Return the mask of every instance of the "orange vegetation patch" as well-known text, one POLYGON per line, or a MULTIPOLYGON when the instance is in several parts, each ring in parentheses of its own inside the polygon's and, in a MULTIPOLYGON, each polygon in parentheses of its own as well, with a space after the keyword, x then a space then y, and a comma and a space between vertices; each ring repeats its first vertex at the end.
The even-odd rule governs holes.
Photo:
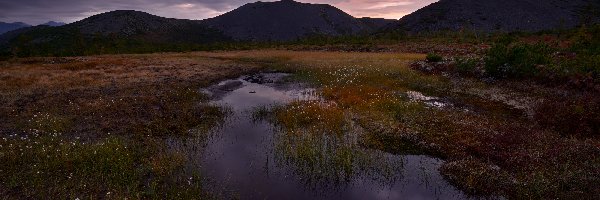
POLYGON ((44 127, 56 128, 67 134, 83 131, 84 137, 91 135, 111 133, 116 134, 123 133, 163 134, 158 132, 173 133, 187 130, 191 126, 212 117, 202 117, 202 115, 215 114, 214 109, 200 105, 205 99, 198 89, 222 79, 239 76, 260 69, 257 65, 241 64, 231 61, 207 58, 196 53, 181 54, 124 55, 62 58, 31 58, 15 60, 4 63, 0 71, 0 123, 5 131, 29 132, 44 127), (60 119, 61 123, 57 124, 47 120, 33 125, 31 120, 41 115, 46 115, 53 119, 60 119))
POLYGON ((327 133, 339 135, 343 133, 346 124, 344 110, 333 104, 329 104, 317 101, 298 101, 290 103, 290 104, 280 108, 276 113, 276 119, 289 133, 300 133, 300 130, 304 129, 308 129, 307 133, 327 133))

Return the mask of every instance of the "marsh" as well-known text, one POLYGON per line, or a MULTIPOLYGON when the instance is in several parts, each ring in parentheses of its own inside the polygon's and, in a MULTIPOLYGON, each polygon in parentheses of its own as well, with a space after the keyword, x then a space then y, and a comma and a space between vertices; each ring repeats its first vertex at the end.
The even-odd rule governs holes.
POLYGON ((539 125, 535 116, 527 113, 539 110, 539 102, 567 91, 540 84, 517 81, 487 83, 482 79, 423 72, 411 64, 425 60, 425 54, 254 50, 249 51, 174 53, 54 58, 25 58, 2 62, 0 69, 0 118, 2 137, 0 141, 0 190, 3 196, 18 198, 79 198, 83 197, 112 198, 136 197, 141 198, 237 198, 252 199, 275 198, 372 199, 392 199, 401 197, 458 199, 473 198, 507 198, 537 195, 572 196, 577 191, 557 189, 567 184, 587 192, 595 191, 598 153, 596 140, 563 137, 553 130, 539 125), (568 165, 569 171, 560 171, 568 165))

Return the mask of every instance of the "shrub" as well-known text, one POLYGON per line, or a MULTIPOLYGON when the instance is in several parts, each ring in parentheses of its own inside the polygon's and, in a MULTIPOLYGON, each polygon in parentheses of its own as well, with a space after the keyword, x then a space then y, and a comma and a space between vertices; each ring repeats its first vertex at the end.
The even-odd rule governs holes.
POLYGON ((426 60, 429 62, 441 62, 443 59, 443 57, 434 53, 430 53, 426 56, 426 60))
POLYGON ((569 72, 577 77, 584 77, 600 83, 600 54, 598 55, 580 55, 576 58, 572 60, 567 61, 565 64, 564 71, 569 72))
POLYGON ((596 26, 589 28, 581 28, 572 39, 573 43, 569 50, 573 52, 577 55, 575 59, 565 61, 564 63, 566 70, 567 71, 578 77, 586 77, 591 79, 596 82, 600 82, 600 26, 596 26))
POLYGON ((471 75, 476 73, 478 61, 477 59, 471 58, 458 57, 457 59, 456 57, 456 71, 461 74, 466 74, 471 75))
POLYGON ((551 54, 553 51, 549 45, 543 43, 531 44, 520 43, 509 45, 497 43, 492 46, 485 56, 485 70, 488 75, 498 78, 524 78, 536 76, 539 72, 538 66, 543 65, 549 65, 551 62, 551 54))
POLYGON ((581 54, 596 54, 596 55, 600 54, 600 26, 589 28, 582 28, 578 30, 578 32, 570 39, 573 41, 573 45, 571 46, 570 50, 581 54))
POLYGON ((4 47, 0 47, 0 61, 5 61, 10 59, 12 55, 10 53, 8 50, 2 49, 4 47))

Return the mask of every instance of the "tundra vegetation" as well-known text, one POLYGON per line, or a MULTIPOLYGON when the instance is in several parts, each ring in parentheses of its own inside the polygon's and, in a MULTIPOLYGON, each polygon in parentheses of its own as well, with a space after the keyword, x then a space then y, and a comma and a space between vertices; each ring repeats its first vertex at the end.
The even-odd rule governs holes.
POLYGON ((45 198, 50 197, 64 199, 87 198, 194 198, 200 196, 211 197, 202 189, 198 172, 186 170, 183 166, 187 161, 183 153, 170 150, 165 143, 165 138, 192 137, 202 137, 212 127, 221 123, 226 116, 226 109, 207 104, 207 99, 198 89, 219 80, 255 71, 258 67, 202 57, 179 54, 157 54, 153 55, 141 55, 53 58, 28 58, 2 63, 0 91, 0 131, 2 135, 0 142, 0 195, 9 198, 45 198))
MULTIPOLYGON (((328 167, 312 177, 322 179, 337 178, 341 181, 354 174, 356 163, 375 162, 355 151, 357 147, 379 150, 396 154, 424 154, 445 159, 440 172, 455 185, 471 194, 498 195, 516 199, 561 198, 595 198, 599 195, 600 171, 600 103, 598 59, 598 28, 584 28, 562 34, 512 35, 482 39, 475 36, 440 36, 430 39, 411 40, 394 46, 374 43, 351 45, 294 44, 279 46, 288 50, 267 49, 244 51, 173 53, 52 58, 13 58, 0 64, 0 195, 12 198, 126 198, 167 198, 216 197, 202 188, 202 174, 184 167, 188 157, 167 147, 165 138, 203 137, 227 117, 227 109, 208 104, 208 98, 199 90, 221 80, 264 70, 273 70, 292 73, 294 81, 304 82, 314 87, 320 100, 300 101, 258 110, 255 116, 270 119, 279 129, 276 145, 283 161, 295 164, 299 173, 316 173, 315 169, 328 167), (360 128, 362 134, 353 134, 360 128)), ((381 163, 382 172, 394 169, 393 163, 381 163)))
MULTIPOLYGON (((300 101, 268 109, 260 109, 258 115, 270 118, 281 128, 284 157, 304 166, 303 170, 322 167, 312 165, 326 165, 330 169, 336 169, 346 176, 352 173, 351 162, 360 162, 360 153, 352 151, 354 145, 400 154, 427 154, 445 159, 446 163, 442 166, 441 173, 454 184, 472 194, 491 194, 514 198, 592 198, 599 193, 597 186, 600 162, 596 127, 598 114, 590 104, 596 104, 594 91, 563 85, 546 84, 523 77, 519 79, 505 78, 458 76, 452 74, 421 72, 418 63, 411 65, 414 60, 426 60, 426 56, 421 54, 308 52, 266 51, 256 51, 237 55, 231 58, 253 63, 263 63, 270 68, 294 73, 297 80, 313 84, 322 100, 300 101), (356 124, 367 131, 357 141, 350 138, 354 128, 351 124, 356 124), (564 118, 559 116, 577 116, 570 118, 564 118)), ((423 61, 425 65, 442 66, 446 64, 423 61)), ((469 69, 478 67, 472 66, 462 70, 473 74, 469 69)), ((485 56, 490 56, 494 50, 488 50, 485 56)))

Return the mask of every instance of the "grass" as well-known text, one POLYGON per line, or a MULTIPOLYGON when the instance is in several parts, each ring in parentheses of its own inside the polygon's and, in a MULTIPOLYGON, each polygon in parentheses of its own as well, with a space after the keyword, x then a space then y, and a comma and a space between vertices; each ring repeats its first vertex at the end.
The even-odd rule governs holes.
POLYGON ((534 35, 520 37, 508 35, 499 38, 483 53, 467 56, 456 55, 453 61, 434 64, 426 62, 420 62, 413 65, 413 69, 433 74, 445 74, 478 78, 486 82, 502 82, 506 85, 513 85, 517 82, 534 82, 547 88, 564 91, 565 93, 555 93, 551 95, 545 95, 534 109, 537 114, 533 115, 532 111, 528 111, 530 116, 536 117, 535 121, 558 132, 564 136, 586 137, 596 137, 600 133, 595 125, 598 121, 598 115, 595 109, 599 103, 598 95, 592 94, 598 92, 600 87, 598 83, 598 56, 600 52, 597 47, 600 41, 598 35, 600 28, 596 26, 591 26, 560 34, 534 35))
POLYGON ((0 196, 11 198, 53 198, 64 199, 87 198, 167 198, 171 199, 212 198, 210 191, 203 190, 199 172, 184 167, 189 160, 183 153, 168 149, 165 138, 205 137, 209 129, 222 123, 227 113, 226 109, 207 104, 208 98, 199 92, 200 88, 220 80, 251 72, 260 68, 252 65, 242 66, 233 62, 213 59, 192 54, 164 54, 160 55, 133 55, 57 58, 28 58, 5 62, 0 70, 0 128, 0 172, 0 196))
MULTIPOLYGON (((598 182, 598 141, 593 138, 581 138, 565 137, 552 126, 542 124, 540 118, 535 117, 536 113, 548 116, 560 116, 556 110, 546 109, 544 113, 540 113, 540 103, 552 98, 565 91, 525 81, 514 80, 491 84, 486 83, 479 79, 447 76, 435 74, 428 75, 411 69, 408 64, 416 60, 425 59, 425 55, 382 53, 325 53, 272 51, 268 52, 248 52, 233 57, 249 60, 253 57, 258 59, 253 62, 259 62, 273 56, 285 62, 270 61, 268 66, 279 70, 295 72, 299 80, 307 81, 317 88, 324 102, 297 102, 276 111, 275 121, 284 128, 284 132, 294 138, 304 138, 313 135, 335 135, 339 137, 350 137, 352 130, 347 124, 358 123, 367 131, 357 144, 398 154, 412 153, 433 155, 444 158, 448 161, 442 168, 442 172, 451 182, 470 193, 502 195, 511 198, 557 198, 592 197, 599 192, 593 185, 598 182), (418 91, 427 96, 440 97, 450 102, 452 106, 444 108, 431 107, 427 102, 411 99, 406 95, 408 91, 418 91)), ((306 141, 295 139, 282 145, 293 155, 290 159, 306 163, 317 162, 308 158, 322 158, 323 152, 314 152, 317 144, 325 139, 313 139, 306 141)), ((576 135, 577 129, 570 129, 566 135, 576 135)), ((590 112, 580 112, 584 115, 598 115, 590 112)), ((567 93, 581 93, 576 90, 567 90, 567 93)), ((554 121, 562 126, 568 123, 554 121)), ((567 96, 560 102, 566 102, 567 96)))
POLYGON ((160 141, 149 139, 138 141, 130 141, 117 137, 111 137, 90 143, 79 141, 66 141, 57 136, 40 136, 24 138, 14 137, 5 138, 1 143, 2 179, 3 187, 8 190, 4 195, 14 198, 41 198, 50 197, 68 199, 97 197, 106 198, 170 198, 208 196, 207 192, 202 190, 200 183, 187 182, 183 172, 183 165, 185 161, 182 155, 176 152, 168 152, 160 141))
POLYGON ((599 37, 600 29, 599 25, 580 28, 562 33, 533 34, 527 35, 509 34, 500 36, 487 42, 489 45, 481 51, 472 52, 471 55, 458 51, 448 56, 455 57, 453 62, 439 63, 426 63, 424 67, 416 67, 424 71, 441 72, 475 76, 483 78, 491 78, 503 80, 508 79, 531 80, 551 86, 564 86, 589 90, 598 90, 599 71, 598 67, 598 60, 600 41, 599 37))
MULTIPOLYGON (((380 150, 398 154, 428 154, 446 159, 441 172, 452 183, 470 193, 500 195, 510 198, 594 198, 598 193, 600 153, 598 149, 596 94, 569 87, 556 87, 525 79, 504 79, 493 82, 474 75, 462 76, 440 73, 425 73, 411 68, 411 63, 426 60, 425 54, 257 50, 228 52, 204 52, 177 54, 108 56, 65 58, 30 58, 3 62, 0 69, 0 130, 4 139, 0 153, 0 170, 0 190, 2 196, 30 198, 43 197, 69 198, 84 196, 103 198, 109 192, 116 197, 161 198, 185 198, 193 194, 206 194, 198 181, 200 174, 181 168, 188 160, 179 152, 170 151, 164 145, 164 138, 201 136, 206 130, 218 125, 226 114, 223 109, 209 105, 206 98, 197 89, 220 80, 263 69, 294 73, 293 79, 305 82, 316 88, 321 101, 300 101, 273 108, 260 108, 254 118, 270 118, 281 130, 276 137, 278 161, 311 178, 307 183, 342 182, 368 169, 388 179, 401 164, 370 155, 370 151, 380 150), (44 183, 30 163, 44 167, 41 171, 60 184, 44 183), (58 159, 43 159, 48 146, 61 152, 51 154, 58 159), (444 107, 437 107, 426 99, 436 99, 449 104, 444 107), (418 91, 422 98, 410 97, 418 91), (64 178, 74 173, 73 179, 64 178)), ((465 60, 459 68, 465 70, 482 68, 480 56, 460 55, 477 61, 465 60)), ((424 48, 424 52, 436 52, 445 57, 452 52, 424 48)), ((481 49, 471 45, 465 49, 481 49)))
POLYGON ((343 186, 356 177, 368 174, 376 181, 387 183, 399 177, 396 172, 402 169, 403 164, 401 160, 395 160, 387 158, 379 152, 366 150, 360 147, 357 139, 359 130, 351 124, 342 108, 332 104, 324 104, 318 101, 299 102, 293 102, 288 105, 276 106, 267 110, 259 108, 258 113, 264 118, 272 120, 278 129, 274 139, 276 162, 281 165, 290 166, 298 174, 309 188, 318 188, 330 186, 332 182, 339 186, 343 186))

